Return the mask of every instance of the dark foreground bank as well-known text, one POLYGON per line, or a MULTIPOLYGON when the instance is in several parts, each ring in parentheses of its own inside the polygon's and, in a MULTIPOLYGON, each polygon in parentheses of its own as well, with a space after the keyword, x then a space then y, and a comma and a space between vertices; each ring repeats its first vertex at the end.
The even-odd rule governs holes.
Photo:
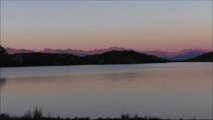
MULTIPOLYGON (((112 118, 106 117, 108 118, 103 118, 99 117, 101 118, 92 119, 88 117, 80 117, 68 118, 64 118, 57 116, 59 117, 54 117, 36 116, 38 115, 34 116, 35 115, 31 116, 26 115, 20 116, 11 116, 7 114, 1 114, 0 116, 0 120, 173 120, 169 118, 167 119, 163 119, 155 117, 147 117, 149 116, 144 117, 136 116, 138 115, 133 116, 127 115, 129 114, 124 114, 117 118, 112 118)), ((196 120, 194 119, 189 119, 192 120, 196 120)), ((184 119, 180 119, 178 120, 182 120, 184 119)))
MULTIPOLYGON (((32 111, 28 111, 28 112, 21 116, 13 116, 6 113, 4 113, 0 114, 0 120, 173 120, 169 118, 167 119, 163 119, 156 117, 148 117, 150 116, 141 117, 137 115, 134 115, 132 116, 128 114, 123 114, 119 117, 115 118, 111 118, 109 117, 105 118, 99 117, 101 118, 92 119, 88 117, 80 117, 68 118, 64 118, 59 116, 55 117, 53 117, 49 115, 48 117, 44 116, 41 109, 39 109, 37 108, 32 111)), ((184 119, 180 119, 178 120, 182 120, 184 119)), ((192 119, 190 120, 194 120, 196 119, 192 119)))

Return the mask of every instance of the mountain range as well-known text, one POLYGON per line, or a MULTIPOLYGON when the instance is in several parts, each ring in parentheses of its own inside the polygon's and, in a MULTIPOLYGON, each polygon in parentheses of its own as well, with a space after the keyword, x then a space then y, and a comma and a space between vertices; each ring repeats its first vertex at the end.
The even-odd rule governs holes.
MULTIPOLYGON (((98 54, 83 56, 79 56, 66 53, 46 53, 36 52, 28 53, 30 52, 24 53, 8 54, 6 50, 2 47, 0 47, 0 67, 9 67, 30 66, 49 66, 70 65, 83 65, 104 64, 131 64, 152 63, 157 63, 174 62, 178 62, 177 60, 170 60, 155 56, 134 51, 135 50, 122 50, 124 49, 117 50, 113 50, 98 54)), ((208 53, 204 53, 199 56, 193 58, 187 59, 181 61, 181 59, 179 62, 213 62, 213 52, 206 52, 208 53)))
POLYGON ((148 63, 160 63, 169 62, 169 60, 168 60, 151 55, 148 55, 128 50, 130 51, 124 50, 126 51, 111 51, 100 54, 90 55, 82 57, 69 54, 65 54, 59 53, 61 54, 51 53, 19 53, 11 55, 7 54, 7 52, 2 48, 1 52, 0 50, 1 55, 0 60, 0 66, 5 67, 10 67, 29 66, 50 66, 69 65, 83 65, 102 64, 129 64, 148 63))
POLYGON ((205 53, 199 56, 186 60, 188 62, 201 62, 199 61, 206 62, 212 62, 213 60, 213 52, 208 52, 206 53, 205 53))
POLYGON ((172 60, 184 60, 196 57, 204 53, 209 52, 208 50, 196 49, 187 49, 175 52, 170 52, 157 50, 145 51, 141 51, 132 49, 128 49, 119 47, 109 47, 111 48, 103 49, 96 49, 87 51, 83 50, 69 49, 49 49, 47 48, 40 51, 37 51, 24 49, 6 48, 6 50, 9 54, 26 53, 35 53, 33 52, 46 53, 63 54, 70 54, 82 57, 90 55, 102 54, 103 53, 111 51, 124 51, 129 50, 150 55, 153 55, 162 58, 172 60))

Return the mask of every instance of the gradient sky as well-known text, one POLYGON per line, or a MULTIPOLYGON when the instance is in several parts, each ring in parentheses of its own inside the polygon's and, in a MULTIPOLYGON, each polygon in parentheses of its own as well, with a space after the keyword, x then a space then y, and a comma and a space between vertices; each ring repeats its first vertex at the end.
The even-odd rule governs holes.
POLYGON ((191 48, 212 49, 212 0, 207 1, 130 1, 1 1, 1 43, 4 47, 21 48, 39 50, 46 48, 60 49, 64 49, 68 48, 88 50, 93 49, 106 48, 114 46, 137 49, 140 50, 162 50, 173 51, 191 48))

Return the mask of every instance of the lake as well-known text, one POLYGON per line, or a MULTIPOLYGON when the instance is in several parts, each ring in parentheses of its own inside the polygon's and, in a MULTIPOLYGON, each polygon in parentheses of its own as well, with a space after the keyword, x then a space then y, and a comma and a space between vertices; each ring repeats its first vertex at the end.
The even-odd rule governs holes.
POLYGON ((67 117, 76 117, 74 116, 84 117, 88 116, 92 118, 101 117, 118 117, 123 113, 127 113, 132 115, 160 117, 163 118, 197 118, 208 119, 212 118, 212 63, 162 63, 160 64, 144 64, 122 65, 90 65, 68 66, 36 67, 3 68, 1 68, 1 82, 0 86, 1 98, 1 112, 6 112, 13 115, 22 115, 28 111, 37 107, 41 108, 44 114, 47 115, 67 117))

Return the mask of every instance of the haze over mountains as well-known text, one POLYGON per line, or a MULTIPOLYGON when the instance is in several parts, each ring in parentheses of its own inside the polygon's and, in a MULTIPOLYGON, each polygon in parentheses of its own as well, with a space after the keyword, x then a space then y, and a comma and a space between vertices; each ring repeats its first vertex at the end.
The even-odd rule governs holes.
POLYGON ((84 56, 100 54, 111 51, 121 51, 130 50, 135 51, 141 53, 152 55, 162 58, 172 60, 183 60, 193 58, 198 56, 204 53, 209 52, 208 50, 196 49, 187 49, 175 52, 170 52, 157 50, 143 51, 136 50, 132 49, 127 49, 119 47, 109 47, 111 48, 103 49, 96 49, 87 51, 83 50, 69 49, 49 49, 47 48, 43 50, 39 51, 30 50, 24 49, 6 48, 6 50, 9 54, 24 53, 35 53, 33 52, 46 53, 63 54, 70 54, 82 57, 84 56))
POLYGON ((213 52, 209 52, 205 53, 199 56, 186 60, 188 62, 201 62, 199 61, 206 62, 213 61, 213 52))

